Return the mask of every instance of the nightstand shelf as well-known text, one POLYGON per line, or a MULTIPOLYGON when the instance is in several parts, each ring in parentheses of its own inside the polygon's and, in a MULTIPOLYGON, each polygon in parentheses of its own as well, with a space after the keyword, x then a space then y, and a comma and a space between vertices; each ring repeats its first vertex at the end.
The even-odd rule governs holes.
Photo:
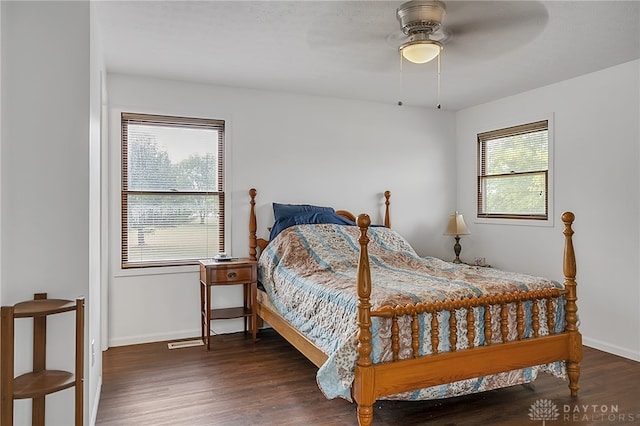
POLYGON ((211 320, 226 319, 230 319, 244 317, 250 317, 252 314, 251 309, 242 307, 235 307, 233 308, 228 308, 212 309, 210 314, 211 316, 211 320))
POLYGON ((235 259, 230 261, 224 261, 206 260, 200 261, 200 300, 201 322, 201 338, 207 349, 211 350, 211 321, 225 319, 244 318, 244 327, 245 333, 250 330, 254 343, 256 339, 257 327, 257 308, 256 304, 257 290, 257 262, 247 259, 235 259), (243 285, 243 302, 242 306, 223 308, 212 308, 212 287, 229 285, 243 285))

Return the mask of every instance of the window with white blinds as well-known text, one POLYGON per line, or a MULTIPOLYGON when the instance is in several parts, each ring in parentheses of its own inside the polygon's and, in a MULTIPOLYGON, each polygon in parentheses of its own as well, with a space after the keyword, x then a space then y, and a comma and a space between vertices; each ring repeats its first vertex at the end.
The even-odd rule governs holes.
POLYGON ((211 257, 224 250, 225 197, 224 188, 224 120, 175 117, 129 113, 121 113, 122 146, 122 268, 194 264, 200 259, 211 257))
POLYGON ((549 210, 549 129, 547 120, 477 134, 478 146, 477 211, 477 218, 527 219, 538 220, 548 220, 549 210))

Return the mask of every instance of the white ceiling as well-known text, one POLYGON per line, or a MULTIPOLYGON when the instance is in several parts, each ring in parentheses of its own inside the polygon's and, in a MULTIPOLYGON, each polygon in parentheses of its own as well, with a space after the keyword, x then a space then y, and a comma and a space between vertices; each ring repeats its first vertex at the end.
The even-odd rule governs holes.
MULTIPOLYGON (((395 12, 401 1, 100 1, 94 3, 108 71, 228 86, 281 91, 344 98, 433 107, 437 104, 437 62, 417 65, 404 62, 401 73, 397 49, 401 35, 395 12)), ((447 11, 442 25, 453 34, 444 47, 441 66, 441 102, 444 109, 457 110, 518 93, 640 58, 640 1, 446 1, 447 11)))

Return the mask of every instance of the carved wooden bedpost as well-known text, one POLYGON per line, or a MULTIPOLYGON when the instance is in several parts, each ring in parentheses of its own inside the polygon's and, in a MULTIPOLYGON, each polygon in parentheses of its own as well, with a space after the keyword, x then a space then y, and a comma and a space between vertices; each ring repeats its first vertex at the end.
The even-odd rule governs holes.
POLYGON ((370 355, 372 350, 370 329, 371 323, 370 306, 371 281, 369 259, 367 247, 369 240, 367 234, 367 230, 371 223, 369 215, 362 214, 357 217, 357 224, 360 229, 360 254, 356 281, 358 296, 358 356, 353 391, 353 395, 358 406, 357 410, 359 426, 370 426, 373 420, 374 386, 374 371, 370 355))
POLYGON ((564 261, 563 268, 565 279, 565 287, 567 291, 566 298, 566 330, 569 334, 569 350, 570 356, 567 362, 567 373, 569 377, 569 387, 571 392, 571 396, 576 397, 579 389, 578 381, 580 374, 580 367, 579 363, 582 359, 582 339, 577 326, 578 319, 577 314, 577 298, 576 283, 575 279, 576 275, 576 263, 574 250, 572 240, 573 231, 571 227, 576 216, 571 212, 563 212, 562 219, 565 225, 564 233, 565 237, 564 261))
POLYGON ((385 200, 385 211, 384 226, 388 228, 391 228, 390 210, 389 209, 391 192, 388 190, 384 192, 385 200))
POLYGON ((256 252, 257 242, 256 234, 257 228, 257 224, 255 212, 255 199, 257 192, 255 188, 252 188, 248 191, 251 198, 250 203, 250 210, 249 233, 249 256, 251 260, 257 260, 257 250, 256 252))

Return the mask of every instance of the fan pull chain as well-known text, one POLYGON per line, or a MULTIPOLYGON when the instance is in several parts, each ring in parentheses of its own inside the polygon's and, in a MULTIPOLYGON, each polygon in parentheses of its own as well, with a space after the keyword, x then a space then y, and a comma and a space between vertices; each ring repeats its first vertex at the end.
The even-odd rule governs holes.
POLYGON ((442 52, 439 53, 437 57, 437 109, 441 109, 441 56, 442 52))
POLYGON ((402 98, 404 92, 403 77, 403 57, 401 51, 399 55, 400 63, 399 67, 400 69, 399 81, 400 91, 400 98, 398 101, 398 106, 402 106, 403 105, 402 98))

